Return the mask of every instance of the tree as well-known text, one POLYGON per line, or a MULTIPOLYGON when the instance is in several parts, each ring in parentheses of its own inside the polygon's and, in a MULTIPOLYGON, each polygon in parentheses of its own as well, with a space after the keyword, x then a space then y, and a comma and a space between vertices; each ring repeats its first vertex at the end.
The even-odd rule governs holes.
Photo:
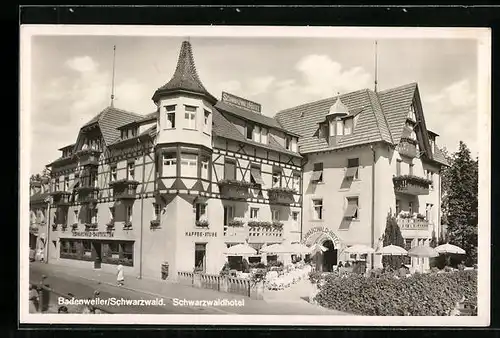
POLYGON ((463 248, 466 252, 466 263, 470 265, 477 262, 477 243, 478 209, 478 161, 471 158, 470 151, 464 142, 460 141, 458 151, 451 155, 451 165, 443 170, 442 188, 444 196, 442 206, 445 224, 447 225, 447 235, 449 235, 449 242, 463 248))
MULTIPOLYGON (((387 215, 386 226, 383 238, 383 246, 394 245, 404 248, 404 239, 401 233, 396 217, 390 213, 387 215)), ((395 269, 399 268, 403 262, 403 258, 400 256, 383 256, 382 261, 384 267, 389 266, 395 269)))

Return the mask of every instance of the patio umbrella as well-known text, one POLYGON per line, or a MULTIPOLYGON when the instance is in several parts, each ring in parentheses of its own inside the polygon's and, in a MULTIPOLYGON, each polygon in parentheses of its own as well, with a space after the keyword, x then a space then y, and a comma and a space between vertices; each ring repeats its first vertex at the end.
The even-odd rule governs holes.
POLYGON ((433 249, 435 249, 438 253, 451 254, 463 254, 467 253, 461 248, 457 246, 450 244, 447 243, 447 244, 440 245, 433 249))
POLYGON ((293 251, 294 254, 307 254, 311 252, 310 248, 300 243, 294 243, 290 245, 290 247, 293 251))
POLYGON ((293 253, 293 249, 290 247, 284 244, 271 244, 273 245, 266 246, 262 248, 261 248, 260 252, 265 253, 280 254, 284 254, 293 253))
POLYGON ((437 257, 439 254, 436 250, 430 247, 426 246, 417 246, 412 248, 408 251, 408 255, 412 257, 425 258, 437 257))
POLYGON ((393 245, 390 245, 386 246, 377 251, 376 254, 382 255, 385 256, 400 256, 407 255, 408 253, 405 249, 399 246, 393 245))
POLYGON ((345 249, 345 253, 354 254, 365 254, 374 253, 375 251, 374 249, 368 246, 364 245, 361 245, 357 244, 359 245, 354 245, 349 247, 345 249))
POLYGON ((233 256, 254 255, 258 252, 253 248, 247 244, 246 243, 244 244, 239 244, 232 246, 225 251, 226 255, 233 256))

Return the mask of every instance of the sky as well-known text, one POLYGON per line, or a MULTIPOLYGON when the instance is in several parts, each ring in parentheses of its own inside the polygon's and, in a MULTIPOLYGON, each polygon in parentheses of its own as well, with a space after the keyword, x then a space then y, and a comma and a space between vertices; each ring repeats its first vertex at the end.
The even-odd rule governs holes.
MULTIPOLYGON (((75 142, 81 126, 109 105, 112 83, 113 45, 116 45, 115 78, 115 107, 142 114, 152 113, 156 108, 151 99, 155 90, 167 82, 173 74, 183 37, 54 36, 34 36, 31 43, 31 157, 30 174, 39 173, 46 165, 60 156, 59 148, 75 142)), ((262 113, 271 116, 280 110, 305 103, 364 88, 374 89, 375 59, 374 40, 348 38, 275 38, 190 37, 196 65, 201 81, 211 94, 220 99, 222 90, 262 104, 262 113)), ((451 152, 457 151, 460 139, 466 143, 474 157, 478 155, 477 128, 477 41, 470 39, 378 39, 378 89, 383 90, 413 82, 418 82, 427 128, 439 134, 437 144, 451 152)))

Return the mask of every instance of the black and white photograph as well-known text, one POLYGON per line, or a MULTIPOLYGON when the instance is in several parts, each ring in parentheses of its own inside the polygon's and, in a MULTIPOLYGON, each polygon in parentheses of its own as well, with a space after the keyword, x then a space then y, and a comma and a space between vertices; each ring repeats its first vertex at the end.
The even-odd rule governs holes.
POLYGON ((490 319, 490 62, 490 30, 477 28, 406 28, 198 26, 59 26, 21 25, 20 282, 20 323, 311 325, 487 326, 490 319))

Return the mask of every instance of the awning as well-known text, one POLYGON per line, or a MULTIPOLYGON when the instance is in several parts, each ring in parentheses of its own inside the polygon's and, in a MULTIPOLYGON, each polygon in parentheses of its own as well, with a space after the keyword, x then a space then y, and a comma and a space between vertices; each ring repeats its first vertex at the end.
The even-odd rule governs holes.
POLYGON ((75 179, 72 185, 71 185, 69 190, 71 191, 75 189, 80 183, 80 179, 79 178, 75 178, 75 179))
POLYGON ((348 230, 351 224, 351 221, 348 219, 343 219, 339 227, 339 230, 348 230))
POLYGON ((258 185, 259 184, 264 185, 264 182, 262 178, 260 170, 252 167, 250 172, 252 177, 258 185))
POLYGON ((349 204, 344 215, 345 218, 353 218, 356 213, 358 209, 358 206, 355 204, 349 204))
POLYGON ((256 250, 260 250, 263 247, 264 243, 248 243, 248 245, 256 250))
POLYGON ((349 177, 350 178, 355 177, 355 175, 356 175, 359 168, 357 167, 351 167, 347 168, 345 177, 349 177))
POLYGON ((321 178, 323 172, 322 170, 320 171, 314 171, 312 174, 311 181, 319 181, 321 178))

